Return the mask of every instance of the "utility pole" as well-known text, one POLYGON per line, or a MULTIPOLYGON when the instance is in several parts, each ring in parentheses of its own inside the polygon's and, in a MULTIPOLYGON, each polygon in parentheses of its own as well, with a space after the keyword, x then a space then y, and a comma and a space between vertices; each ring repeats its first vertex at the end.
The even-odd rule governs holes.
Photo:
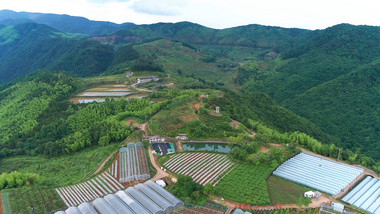
POLYGON ((341 151, 341 149, 340 147, 337 160, 339 160, 341 151))

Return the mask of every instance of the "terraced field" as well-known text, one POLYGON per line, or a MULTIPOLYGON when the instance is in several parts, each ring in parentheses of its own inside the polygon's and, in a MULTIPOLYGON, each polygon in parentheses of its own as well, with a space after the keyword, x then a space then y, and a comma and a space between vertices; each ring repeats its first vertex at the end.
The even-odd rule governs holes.
POLYGON ((203 153, 195 152, 193 153, 182 153, 171 155, 169 160, 163 164, 164 166, 171 171, 175 173, 182 174, 192 177, 194 181, 202 185, 209 183, 213 184, 215 186, 219 181, 222 173, 229 172, 231 168, 235 167, 235 164, 226 156, 228 155, 209 153, 203 153))

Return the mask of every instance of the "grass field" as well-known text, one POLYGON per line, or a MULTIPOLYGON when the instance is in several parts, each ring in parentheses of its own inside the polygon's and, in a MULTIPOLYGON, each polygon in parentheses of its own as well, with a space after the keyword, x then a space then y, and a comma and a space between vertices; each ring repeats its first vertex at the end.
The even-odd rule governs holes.
POLYGON ((277 176, 271 176, 267 181, 268 190, 270 199, 271 200, 271 204, 296 204, 300 198, 301 197, 303 197, 304 192, 308 191, 312 190, 311 189, 290 181, 284 179, 277 176))
POLYGON ((215 186, 216 194, 221 196, 225 198, 239 203, 255 205, 266 205, 270 204, 270 200, 265 179, 273 169, 269 166, 257 165, 259 166, 245 165, 241 164, 236 167, 227 175, 215 186))
POLYGON ((66 206, 57 193, 54 189, 50 188, 26 187, 21 188, 12 189, 5 191, 8 203, 8 206, 12 214, 13 213, 27 214, 30 213, 51 213, 55 211, 60 210, 66 209, 66 206))
POLYGON ((47 158, 40 156, 24 156, 8 158, 0 160, 0 173, 5 172, 17 171, 22 172, 30 172, 40 174, 42 179, 42 185, 50 187, 65 186, 85 180, 101 163, 110 153, 117 149, 118 144, 113 144, 102 147, 92 147, 87 149, 82 152, 53 158, 47 158))

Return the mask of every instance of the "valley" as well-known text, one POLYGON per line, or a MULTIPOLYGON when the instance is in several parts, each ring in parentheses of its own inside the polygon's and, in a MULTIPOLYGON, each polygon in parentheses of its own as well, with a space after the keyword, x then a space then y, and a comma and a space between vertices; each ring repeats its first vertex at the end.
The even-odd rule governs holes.
POLYGON ((334 202, 343 204, 346 211, 354 213, 380 213, 380 178, 379 99, 379 27, 340 24, 323 30, 309 30, 252 25, 218 30, 187 22, 144 25, 103 23, 81 20, 89 26, 77 25, 69 30, 56 23, 40 24, 36 16, 44 20, 43 15, 22 13, 30 22, 10 23, 0 20, 0 213, 48 213, 69 212, 86 206, 96 212, 106 207, 112 210, 119 207, 144 213, 230 213, 242 210, 254 213, 330 213, 334 202), (303 195, 310 190, 315 195, 310 198, 303 195), (158 180, 166 185, 163 189, 155 184, 158 180))

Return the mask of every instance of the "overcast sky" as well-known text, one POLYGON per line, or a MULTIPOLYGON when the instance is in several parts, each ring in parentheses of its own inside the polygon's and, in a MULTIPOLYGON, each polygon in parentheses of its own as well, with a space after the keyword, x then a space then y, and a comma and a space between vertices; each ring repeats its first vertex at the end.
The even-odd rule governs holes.
POLYGON ((117 23, 130 22, 138 24, 147 24, 161 22, 171 22, 188 21, 197 23, 206 26, 218 29, 250 24, 257 24, 286 27, 293 27, 309 29, 323 29, 333 25, 343 23, 373 25, 380 26, 380 1, 376 0, 0 0, 0 9, 8 9, 16 11, 38 12, 47 13, 65 14, 77 16, 82 16, 92 20, 105 21, 109 21, 117 23))

